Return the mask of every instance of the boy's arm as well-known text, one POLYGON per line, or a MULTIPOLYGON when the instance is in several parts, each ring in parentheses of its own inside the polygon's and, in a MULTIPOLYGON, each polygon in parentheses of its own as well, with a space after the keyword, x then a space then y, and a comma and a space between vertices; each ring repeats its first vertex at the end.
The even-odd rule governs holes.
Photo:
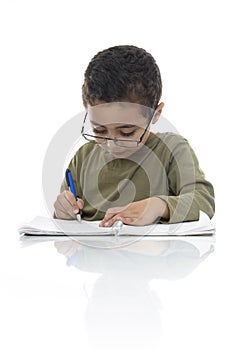
POLYGON ((166 168, 169 188, 169 195, 158 195, 128 204, 127 206, 114 208, 109 209, 101 223, 100 226, 112 226, 116 220, 122 220, 124 223, 134 225, 146 225, 158 221, 164 223, 172 223, 188 221, 195 221, 199 219, 199 210, 206 212, 210 218, 214 215, 214 191, 210 182, 206 181, 203 173, 199 167, 197 158, 187 141, 176 134, 171 143, 166 143, 165 157, 167 162, 166 168))
POLYGON ((185 139, 181 138, 176 146, 172 151, 172 155, 168 172, 168 179, 171 195, 158 195, 158 197, 167 203, 169 210, 170 218, 168 222, 171 223, 186 221, 194 221, 199 219, 199 214, 200 210, 206 213, 211 218, 213 217, 215 209, 214 194, 214 190, 212 184, 206 180, 204 174, 200 168, 198 160, 193 150, 185 139))

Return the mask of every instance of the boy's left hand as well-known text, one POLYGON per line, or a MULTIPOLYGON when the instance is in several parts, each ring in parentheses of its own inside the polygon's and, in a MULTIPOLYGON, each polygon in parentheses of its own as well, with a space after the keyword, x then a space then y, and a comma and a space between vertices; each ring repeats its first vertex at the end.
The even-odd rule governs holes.
POLYGON ((131 203, 126 206, 122 207, 117 207, 108 209, 103 220, 101 222, 99 226, 104 227, 111 227, 115 221, 120 220, 125 224, 130 225, 141 226, 151 224, 155 222, 158 217, 169 218, 169 210, 166 202, 161 199, 157 197, 153 197, 131 203))

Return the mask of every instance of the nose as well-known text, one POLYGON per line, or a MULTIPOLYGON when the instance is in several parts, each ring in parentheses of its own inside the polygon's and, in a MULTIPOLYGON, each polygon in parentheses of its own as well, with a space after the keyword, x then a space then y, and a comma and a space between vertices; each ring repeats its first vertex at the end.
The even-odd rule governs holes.
POLYGON ((117 148, 117 146, 114 141, 115 140, 107 140, 107 147, 111 149, 116 148, 117 148))

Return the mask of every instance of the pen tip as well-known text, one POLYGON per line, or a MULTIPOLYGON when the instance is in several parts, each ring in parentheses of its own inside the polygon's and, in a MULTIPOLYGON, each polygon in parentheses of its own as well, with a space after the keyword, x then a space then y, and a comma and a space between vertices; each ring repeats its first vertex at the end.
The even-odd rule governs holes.
POLYGON ((77 220, 80 224, 81 222, 81 215, 79 214, 77 214, 77 220))

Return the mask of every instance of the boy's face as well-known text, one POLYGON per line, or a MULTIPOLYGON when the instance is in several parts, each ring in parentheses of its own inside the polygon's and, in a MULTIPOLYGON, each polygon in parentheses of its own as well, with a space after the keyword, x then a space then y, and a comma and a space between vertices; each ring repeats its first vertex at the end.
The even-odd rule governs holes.
POLYGON ((88 106, 88 114, 87 118, 90 123, 89 129, 84 131, 86 134, 93 135, 94 139, 98 144, 101 147, 117 158, 126 158, 139 150, 147 140, 150 132, 149 129, 150 123, 155 111, 150 109, 149 107, 145 107, 137 104, 126 102, 112 102, 114 103, 99 104, 95 106, 88 106))

